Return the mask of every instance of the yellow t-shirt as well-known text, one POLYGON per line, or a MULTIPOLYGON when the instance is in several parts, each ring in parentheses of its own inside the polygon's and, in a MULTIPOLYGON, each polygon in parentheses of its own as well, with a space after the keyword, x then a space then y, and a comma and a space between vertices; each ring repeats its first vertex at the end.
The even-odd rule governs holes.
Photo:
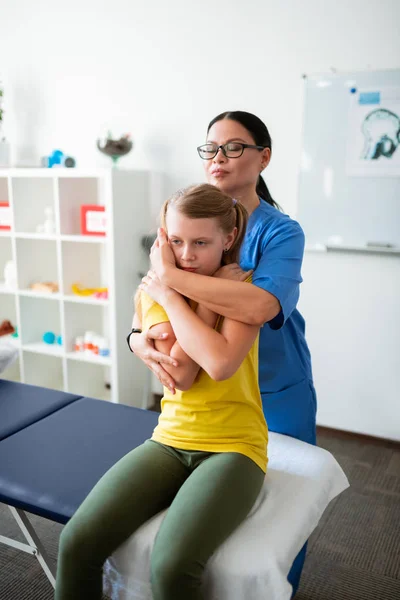
MULTIPOLYGON (((175 396, 165 387, 161 405, 161 412, 157 426, 153 433, 152 439, 166 445, 185 450, 212 452, 237 452, 251 458, 265 473, 268 461, 267 454, 268 431, 262 408, 261 397, 258 384, 258 335, 249 352, 239 368, 233 376, 223 381, 215 381, 201 368, 191 388, 186 391, 176 390, 175 396)), ((147 294, 142 292, 140 296, 142 329, 147 330, 152 326, 169 320, 163 308, 150 298, 147 294)), ((215 327, 219 329, 223 319, 221 318, 215 327)))

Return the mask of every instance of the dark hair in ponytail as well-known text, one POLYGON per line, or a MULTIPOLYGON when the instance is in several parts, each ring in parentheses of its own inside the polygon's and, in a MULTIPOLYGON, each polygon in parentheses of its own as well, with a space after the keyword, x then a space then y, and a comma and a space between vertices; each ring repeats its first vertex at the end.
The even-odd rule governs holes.
MULTIPOLYGON (((239 122, 247 130, 254 140, 255 144, 272 150, 272 142, 271 137, 267 128, 263 121, 253 114, 243 111, 230 111, 219 114, 208 124, 207 133, 216 122, 224 119, 228 119, 239 122)), ((279 210, 280 210, 279 204, 273 199, 263 178, 260 173, 256 187, 256 192, 260 198, 279 210)))

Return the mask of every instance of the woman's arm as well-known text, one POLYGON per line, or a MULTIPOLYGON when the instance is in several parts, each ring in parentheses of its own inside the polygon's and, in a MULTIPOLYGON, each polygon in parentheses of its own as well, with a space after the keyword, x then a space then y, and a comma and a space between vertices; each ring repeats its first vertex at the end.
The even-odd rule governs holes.
POLYGON ((175 267, 168 267, 161 276, 161 281, 183 295, 190 298, 214 312, 230 319, 239 320, 250 325, 261 326, 278 315, 281 309, 278 299, 272 294, 250 283, 200 275, 194 273, 186 272, 175 267))
POLYGON ((181 295, 170 289, 160 294, 160 283, 155 273, 149 272, 147 276, 143 278, 140 288, 162 305, 167 314, 179 345, 182 349, 194 362, 205 370, 211 378, 218 381, 231 377, 236 371, 249 351, 256 337, 259 330, 258 326, 247 325, 243 323, 225 318, 221 334, 215 330, 201 319, 190 307, 181 295))

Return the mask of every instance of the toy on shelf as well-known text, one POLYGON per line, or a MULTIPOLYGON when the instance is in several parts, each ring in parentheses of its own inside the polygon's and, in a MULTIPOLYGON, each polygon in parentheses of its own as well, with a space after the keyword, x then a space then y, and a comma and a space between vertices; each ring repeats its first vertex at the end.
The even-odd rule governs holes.
POLYGON ((4 371, 17 359, 18 355, 18 346, 8 337, 18 337, 17 330, 13 326, 9 320, 3 320, 0 324, 0 374, 4 371))
POLYGON ((91 204, 93 205, 81 205, 81 231, 82 235, 106 236, 107 228, 107 214, 104 205, 91 204))
POLYGON ((98 299, 108 299, 108 287, 90 288, 83 288, 80 284, 74 283, 71 287, 73 293, 78 296, 85 297, 92 296, 98 299))
POLYGON ((63 167, 72 168, 76 166, 76 161, 73 157, 67 156, 60 150, 55 150, 48 156, 42 157, 41 162, 43 167, 51 168, 56 167, 63 167))
POLYGON ((56 293, 59 291, 59 287, 57 283, 55 282, 35 282, 30 285, 30 289, 42 293, 56 293))
POLYGON ((62 345, 62 336, 60 335, 57 336, 54 332, 48 331, 43 334, 42 338, 43 342, 50 345, 53 344, 62 345))
POLYGON ((11 260, 6 262, 4 269, 4 284, 6 288, 11 289, 17 289, 17 278, 16 265, 14 261, 11 260))
POLYGON ((9 335, 15 333, 15 329, 14 327, 9 320, 3 320, 0 324, 0 337, 2 336, 9 335))
POLYGON ((8 231, 11 230, 11 211, 9 203, 5 201, 0 201, 0 230, 8 231))
POLYGON ((92 354, 105 357, 109 356, 110 352, 106 338, 95 333, 91 331, 86 331, 83 336, 79 336, 75 338, 74 348, 75 352, 79 353, 92 354))
POLYGON ((42 224, 38 224, 36 228, 36 233, 54 234, 56 230, 55 224, 54 211, 53 207, 49 206, 44 209, 45 220, 42 224))

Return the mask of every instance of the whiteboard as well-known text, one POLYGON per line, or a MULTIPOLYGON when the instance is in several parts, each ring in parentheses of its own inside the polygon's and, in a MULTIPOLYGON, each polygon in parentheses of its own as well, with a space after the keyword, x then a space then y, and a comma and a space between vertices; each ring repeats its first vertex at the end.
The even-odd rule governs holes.
POLYGON ((305 232, 307 245, 339 245, 356 248, 390 246, 400 249, 400 125, 397 140, 389 140, 396 135, 397 122, 395 117, 400 117, 400 69, 304 76, 304 110, 303 133, 299 186, 298 219, 305 232), (371 121, 371 114, 374 121, 371 131, 361 131, 361 116, 365 123, 371 121), (383 143, 370 145, 371 137, 377 136, 377 130, 383 143), (379 118, 383 115, 390 118, 385 121, 379 118), (376 148, 382 148, 382 152, 377 153, 376 148))

